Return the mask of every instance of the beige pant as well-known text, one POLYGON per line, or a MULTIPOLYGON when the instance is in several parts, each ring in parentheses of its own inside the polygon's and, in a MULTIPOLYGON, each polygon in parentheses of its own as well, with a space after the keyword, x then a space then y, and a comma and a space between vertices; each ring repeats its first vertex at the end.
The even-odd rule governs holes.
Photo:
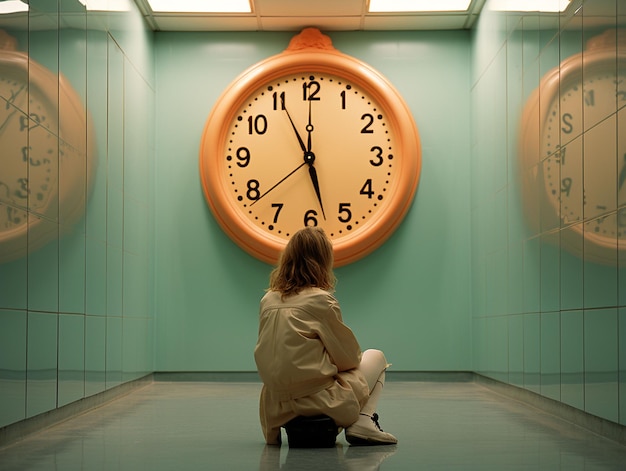
POLYGON ((385 371, 390 365, 387 361, 382 351, 373 349, 369 349, 363 352, 361 362, 358 368, 366 378, 370 392, 370 396, 367 402, 363 407, 361 412, 368 415, 372 415, 376 410, 378 401, 384 385, 385 379, 385 371))

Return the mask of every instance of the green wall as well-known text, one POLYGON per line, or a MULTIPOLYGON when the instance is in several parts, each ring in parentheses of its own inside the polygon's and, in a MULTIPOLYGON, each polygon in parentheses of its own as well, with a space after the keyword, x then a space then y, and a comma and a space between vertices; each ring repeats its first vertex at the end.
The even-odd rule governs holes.
POLYGON ((589 1, 577 3, 570 16, 504 14, 490 11, 488 2, 473 33, 471 205, 472 233, 472 318, 474 371, 613 421, 626 425, 626 232, 623 227, 612 238, 603 263, 599 263, 589 235, 594 235, 598 220, 616 223, 626 210, 626 186, 619 190, 618 180, 626 152, 626 102, 617 90, 625 91, 626 62, 616 57, 626 55, 626 42, 615 43, 615 27, 626 25, 626 5, 621 0, 589 1), (562 146, 561 156, 556 146, 540 148, 539 142, 531 146, 531 159, 521 152, 521 144, 531 145, 527 125, 536 133, 538 117, 550 104, 549 88, 543 78, 555 70, 563 106, 554 112, 561 124, 542 131, 542 139, 562 146), (609 29, 614 42, 606 48, 602 76, 585 85, 585 97, 567 88, 572 73, 581 73, 588 80, 595 72, 589 67, 582 68, 582 57, 588 64, 595 54, 589 51, 587 41, 609 29), (600 188, 609 192, 605 204, 594 204, 594 180, 600 175, 600 188), (565 199, 569 177, 578 188, 584 185, 586 195, 565 199), (539 90, 539 107, 525 115, 535 91, 539 90), (560 190, 562 200, 556 207, 550 203, 560 190), (556 191, 551 190, 550 175, 554 175, 556 191), (605 100, 601 100, 603 86, 608 86, 605 100), (576 55, 574 72, 568 65, 576 55))
MULTIPOLYGON (((1 121, 9 125, 0 136, 0 215, 0 339, 0 426, 26 419, 109 389, 154 371, 153 243, 152 233, 154 144, 154 72, 152 62, 152 34, 130 0, 125 13, 111 14, 87 11, 77 0, 30 0, 30 13, 0 16, 0 27, 18 40, 17 49, 48 71, 44 80, 34 64, 19 68, 31 84, 27 95, 11 99, 16 86, 3 80, 0 99, 1 121), (53 111, 42 112, 36 107, 37 89, 43 79, 53 111), (8 229, 7 213, 29 224, 19 238, 8 229), (45 186, 59 189, 52 192, 49 204, 41 205, 38 193, 45 186), (57 98, 63 94, 67 82, 78 99, 73 103, 57 98), (15 191, 15 181, 23 182, 30 193, 15 191), (22 159, 22 149, 31 147, 30 160, 22 159), (42 164, 44 157, 50 162, 47 168, 42 164)), ((5 79, 12 70, 9 59, 0 51, 0 78, 5 79)))
MULTIPOLYGON (((366 258, 336 271, 339 281, 336 294, 342 306, 345 321, 352 327, 364 348, 383 348, 395 370, 471 370, 469 250, 469 80, 470 63, 469 32, 459 32, 329 33, 335 47, 374 66, 398 88, 414 115, 422 140, 423 164, 421 179, 415 200, 403 224, 384 246, 366 258)), ((252 258, 230 241, 218 226, 204 200, 198 172, 199 143, 204 124, 218 96, 234 78, 251 65, 286 48, 293 33, 157 33, 155 42, 157 87, 156 124, 156 285, 156 369, 160 371, 255 371, 252 352, 256 341, 258 304, 266 286, 271 267, 252 258)))
MULTIPOLYGON (((111 13, 87 11, 77 0, 30 0, 30 14, 0 16, 0 27, 18 39, 17 48, 51 71, 53 90, 60 91, 65 76, 81 103, 73 112, 62 101, 49 127, 38 126, 29 104, 11 98, 11 87, 1 83, 0 109, 23 118, 30 128, 1 135, 0 177, 46 184, 36 162, 21 160, 21 151, 42 135, 53 142, 51 177, 65 182, 73 174, 73 199, 58 197, 46 212, 35 197, 0 190, 0 214, 29 218, 25 237, 0 237, 0 427, 38 415, 155 371, 252 371, 258 309, 271 267, 248 256, 222 233, 205 203, 198 174, 199 139, 206 119, 220 92, 247 67, 284 49, 294 33, 151 33, 132 0, 123 2, 127 10, 111 13), (76 112, 90 123, 66 127, 76 112), (69 155, 79 163, 68 168, 69 155)), ((543 76, 565 59, 583 50, 586 40, 610 25, 624 26, 626 7, 621 0, 577 0, 575 16, 497 14, 489 10, 489 2, 472 32, 331 32, 335 47, 376 67, 399 89, 413 113, 422 138, 423 167, 419 190, 403 224, 385 245, 361 261, 338 269, 338 296, 346 319, 364 346, 384 349, 395 371, 475 371, 618 423, 626 424, 626 278, 622 238, 615 238, 615 259, 601 265, 586 256, 592 248, 583 236, 600 216, 619 220, 626 201, 615 180, 615 204, 589 212, 580 198, 581 219, 571 222, 546 211, 545 201, 529 205, 522 199, 524 177, 540 175, 553 161, 550 155, 520 166, 521 111, 543 76), (572 226, 580 226, 578 256, 564 243, 572 226)), ((591 146, 600 128, 616 159, 605 166, 617 176, 623 158, 625 109, 616 97, 615 107, 579 132, 581 178, 595 176, 591 146)), ((544 190, 530 186, 531 196, 544 190)))

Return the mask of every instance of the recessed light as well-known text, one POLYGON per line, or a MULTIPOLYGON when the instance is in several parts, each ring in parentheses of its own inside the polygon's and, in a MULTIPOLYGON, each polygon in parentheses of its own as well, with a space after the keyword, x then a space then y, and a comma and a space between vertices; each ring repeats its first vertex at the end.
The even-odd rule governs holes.
POLYGON ((445 11, 467 11, 472 0, 370 0, 369 5, 369 12, 374 13, 407 12, 422 12, 445 11))
POLYGON ((111 12, 128 11, 129 9, 128 3, 124 0, 77 0, 84 5, 88 11, 113 11, 111 12))
POLYGON ((29 10, 29 6, 21 1, 19 0, 7 0, 9 1, 0 2, 0 14, 6 14, 20 12, 25 12, 29 10))
POLYGON ((155 12, 193 13, 251 13, 251 9, 250 0, 230 0, 226 1, 222 0, 147 0, 151 8, 155 12))
POLYGON ((495 11, 511 11, 534 12, 563 12, 568 6, 571 0, 493 0, 488 5, 488 9, 495 11))

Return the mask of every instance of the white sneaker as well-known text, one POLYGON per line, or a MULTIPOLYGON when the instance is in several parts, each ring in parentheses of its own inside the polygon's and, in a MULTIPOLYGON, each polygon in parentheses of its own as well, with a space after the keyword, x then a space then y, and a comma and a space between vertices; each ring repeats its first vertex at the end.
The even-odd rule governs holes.
POLYGON ((383 431, 378 422, 378 414, 375 413, 371 416, 361 413, 359 419, 352 425, 345 430, 345 436, 347 441, 352 445, 389 445, 397 443, 397 438, 391 434, 383 431))

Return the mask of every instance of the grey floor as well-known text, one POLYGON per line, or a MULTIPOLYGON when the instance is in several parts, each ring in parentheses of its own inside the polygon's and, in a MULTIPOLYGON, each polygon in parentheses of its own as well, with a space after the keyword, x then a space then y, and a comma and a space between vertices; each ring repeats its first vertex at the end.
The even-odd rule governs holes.
POLYGON ((264 446, 257 417, 257 400, 261 385, 255 383, 155 382, 105 406, 38 433, 0 450, 0 470, 261 470, 440 470, 626 470, 626 447, 583 430, 523 404, 502 397, 476 383, 387 382, 379 410, 382 428, 398 436, 399 445, 388 447, 350 447, 341 434, 335 448, 311 450, 264 446))

